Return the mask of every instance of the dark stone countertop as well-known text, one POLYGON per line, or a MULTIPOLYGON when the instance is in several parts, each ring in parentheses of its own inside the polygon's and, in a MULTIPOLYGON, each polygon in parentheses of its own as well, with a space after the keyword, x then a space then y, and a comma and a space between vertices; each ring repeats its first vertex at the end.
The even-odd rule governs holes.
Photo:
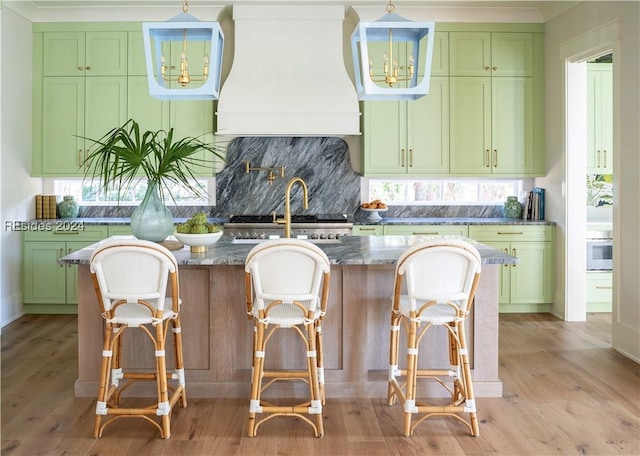
MULTIPOLYGON (((327 255, 333 265, 394 265, 403 251, 416 243, 429 238, 444 238, 448 236, 403 236, 388 235, 384 236, 348 236, 343 238, 338 242, 323 242, 317 243, 327 255)), ((256 243, 234 243, 230 235, 223 235, 219 241, 208 247, 207 253, 192 253, 188 246, 173 252, 179 265, 204 266, 219 265, 244 265, 247 254, 256 243)), ((520 260, 498 250, 468 238, 464 238, 479 250, 483 264, 516 264, 520 260)), ((99 242, 88 247, 66 256, 57 261, 61 264, 89 264, 90 257, 99 242)), ((123 236, 114 236, 108 239, 123 238, 123 236)))

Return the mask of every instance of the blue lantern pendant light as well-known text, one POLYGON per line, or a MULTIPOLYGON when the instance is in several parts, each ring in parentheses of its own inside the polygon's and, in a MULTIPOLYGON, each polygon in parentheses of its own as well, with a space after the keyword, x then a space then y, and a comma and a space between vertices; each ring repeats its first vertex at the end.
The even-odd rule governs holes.
POLYGON ((224 37, 218 22, 202 22, 188 13, 188 1, 184 0, 183 12, 166 22, 142 23, 147 73, 150 95, 163 100, 209 100, 218 99, 220 87, 221 71, 224 37))
POLYGON ((410 21, 394 13, 395 5, 389 0, 386 10, 388 14, 374 22, 360 22, 352 34, 351 40, 357 91, 359 100, 415 100, 429 93, 429 87, 435 27, 434 22, 418 22, 410 21))

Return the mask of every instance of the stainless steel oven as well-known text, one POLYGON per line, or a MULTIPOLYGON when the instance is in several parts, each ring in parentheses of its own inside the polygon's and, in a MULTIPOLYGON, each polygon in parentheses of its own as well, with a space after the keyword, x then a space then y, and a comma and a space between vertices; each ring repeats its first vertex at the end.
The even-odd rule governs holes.
POLYGON ((608 271, 612 270, 613 239, 611 231, 587 231, 586 235, 587 257, 587 270, 603 270, 608 271))

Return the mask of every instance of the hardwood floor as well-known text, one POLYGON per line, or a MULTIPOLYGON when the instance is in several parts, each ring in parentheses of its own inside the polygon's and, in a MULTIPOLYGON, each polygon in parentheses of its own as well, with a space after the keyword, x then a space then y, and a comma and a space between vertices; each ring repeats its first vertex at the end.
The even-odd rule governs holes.
POLYGON ((471 437, 464 426, 451 419, 431 419, 419 425, 413 438, 401 437, 401 410, 399 406, 388 407, 383 399, 328 399, 325 411, 325 438, 314 439, 311 428, 290 418, 279 418, 264 424, 256 438, 245 438, 248 399, 190 399, 187 409, 174 408, 171 439, 162 441, 154 427, 140 420, 121 420, 108 427, 102 439, 92 439, 94 399, 73 397, 73 383, 77 374, 77 321, 75 316, 52 316, 28 315, 2 329, 1 397, 2 401, 1 454, 6 455, 266 455, 407 455, 432 454, 519 455, 586 454, 597 455, 640 454, 640 366, 610 348, 610 318, 608 314, 589 314, 587 322, 566 323, 546 314, 512 314, 500 316, 500 376, 505 385, 503 398, 477 400, 480 429, 480 437, 471 437))

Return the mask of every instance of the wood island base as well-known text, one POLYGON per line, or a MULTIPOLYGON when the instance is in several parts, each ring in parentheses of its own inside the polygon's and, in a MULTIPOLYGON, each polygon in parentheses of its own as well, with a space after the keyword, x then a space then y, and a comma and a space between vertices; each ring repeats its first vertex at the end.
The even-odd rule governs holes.
MULTIPOLYGON (((253 326, 246 314, 243 265, 213 265, 209 266, 179 266, 182 302, 182 325, 188 397, 227 398, 249 398, 253 326)), ((328 398, 359 398, 386 397, 391 299, 395 268, 391 265, 332 265, 330 296, 323 328, 326 390, 328 398)), ((467 323, 475 397, 501 397, 502 384, 498 376, 498 286, 500 265, 484 264, 472 314, 467 323)), ((78 378, 75 384, 75 397, 96 397, 102 346, 102 322, 87 264, 78 266, 78 378)), ((271 342, 267 354, 268 368, 302 368, 305 352, 288 331, 279 331, 271 342)), ((138 330, 125 335, 124 366, 140 366, 152 368, 153 359, 151 343, 138 330)), ((445 329, 439 328, 428 333, 429 340, 421 348, 420 359, 433 366, 448 366, 445 329)), ((285 397, 303 397, 306 393, 305 385, 298 382, 287 382, 270 388, 270 394, 285 397)), ((139 396, 154 396, 154 385, 135 385, 128 394, 139 396)), ((444 390, 430 388, 420 394, 443 395, 444 390)), ((173 365, 172 350, 168 341, 167 354, 169 367, 173 365)))

